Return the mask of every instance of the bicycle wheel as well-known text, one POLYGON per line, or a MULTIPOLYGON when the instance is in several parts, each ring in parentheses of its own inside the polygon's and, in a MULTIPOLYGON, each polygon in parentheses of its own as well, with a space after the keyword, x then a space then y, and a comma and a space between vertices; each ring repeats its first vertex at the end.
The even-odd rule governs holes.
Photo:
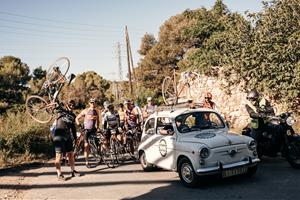
POLYGON ((62 58, 58 58, 54 63, 49 66, 46 76, 46 80, 49 81, 50 84, 54 84, 60 81, 65 78, 65 76, 67 73, 69 69, 70 65, 70 60, 66 57, 60 57, 62 58))
POLYGON ((114 168, 116 164, 116 162, 113 152, 108 148, 104 148, 102 145, 101 148, 100 154, 104 163, 105 164, 110 168, 114 168))
POLYGON ((129 154, 131 158, 135 158, 135 151, 134 142, 132 138, 128 139, 127 139, 125 147, 125 151, 129 154))
POLYGON ((89 144, 91 153, 95 160, 97 164, 100 164, 101 160, 101 157, 99 151, 95 142, 95 141, 94 137, 93 139, 89 139, 89 144))
POLYGON ((164 102, 167 105, 173 105, 177 104, 178 96, 177 98, 176 89, 173 80, 172 81, 171 77, 165 77, 163 81, 162 88, 162 94, 164 102))
POLYGON ((74 148, 74 159, 77 160, 79 155, 83 152, 83 147, 84 149, 83 142, 83 136, 80 136, 75 143, 74 148))
POLYGON ((39 96, 37 96, 33 95, 33 96, 28 97, 26 101, 26 110, 28 114, 29 114, 31 118, 40 123, 47 123, 51 121, 52 117, 52 109, 51 105, 48 104, 46 100, 39 96))
POLYGON ((116 144, 116 149, 118 152, 117 162, 120 164, 124 162, 125 160, 125 154, 123 145, 118 141, 116 141, 115 146, 116 144))
POLYGON ((111 137, 110 142, 111 149, 114 156, 116 162, 120 164, 120 163, 124 161, 123 159, 124 157, 120 149, 120 146, 118 140, 113 137, 111 137))

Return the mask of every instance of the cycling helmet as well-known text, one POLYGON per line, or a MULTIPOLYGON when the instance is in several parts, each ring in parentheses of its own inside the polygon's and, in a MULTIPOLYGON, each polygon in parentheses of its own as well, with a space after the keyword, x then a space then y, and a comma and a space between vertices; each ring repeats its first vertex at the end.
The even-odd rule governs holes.
POLYGON ((259 98, 259 94, 257 90, 255 89, 251 90, 247 95, 247 99, 250 100, 257 100, 259 98))
POLYGON ((147 100, 148 101, 152 101, 152 97, 148 97, 147 100))
POLYGON ((111 106, 112 106, 112 103, 108 102, 110 101, 105 101, 103 104, 104 108, 107 109, 111 106))
POLYGON ((125 105, 129 104, 133 104, 134 103, 130 100, 125 100, 124 103, 125 105))
POLYGON ((90 98, 89 102, 91 103, 95 103, 96 101, 96 99, 94 98, 90 98))

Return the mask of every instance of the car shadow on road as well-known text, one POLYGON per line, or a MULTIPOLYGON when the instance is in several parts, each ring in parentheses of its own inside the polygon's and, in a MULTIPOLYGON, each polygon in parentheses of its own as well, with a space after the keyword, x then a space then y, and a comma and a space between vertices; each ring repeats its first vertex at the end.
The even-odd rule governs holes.
POLYGON ((124 199, 144 200, 151 199, 252 199, 292 199, 294 200, 299 198, 300 194, 299 186, 300 176, 300 170, 296 170, 289 166, 289 165, 284 159, 276 158, 265 158, 264 163, 260 164, 257 172, 254 177, 240 176, 232 177, 223 179, 219 177, 204 178, 200 179, 200 184, 195 188, 187 188, 181 183, 178 176, 178 181, 169 182, 169 185, 156 188, 145 194, 136 197, 124 198, 124 199))

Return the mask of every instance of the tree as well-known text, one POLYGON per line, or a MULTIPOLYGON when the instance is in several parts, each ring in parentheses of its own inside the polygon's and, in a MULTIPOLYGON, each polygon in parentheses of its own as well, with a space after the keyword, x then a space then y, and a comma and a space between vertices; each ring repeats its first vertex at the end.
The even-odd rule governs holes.
POLYGON ((62 99, 66 100, 69 99, 74 99, 77 103, 83 107, 88 101, 92 97, 97 99, 98 103, 102 105, 104 101, 112 98, 112 97, 109 92, 108 94, 108 90, 110 87, 110 83, 95 72, 89 71, 78 75, 74 81, 69 87, 65 87, 62 92, 62 99))
POLYGON ((253 16, 255 23, 252 39, 248 49, 243 58, 244 62, 243 61, 242 73, 244 77, 247 77, 247 88, 256 88, 261 91, 270 94, 268 95, 279 102, 286 102, 290 107, 295 108, 300 104, 300 93, 299 89, 300 85, 300 30, 300 25, 299 21, 300 17, 300 0, 276 0, 269 3, 265 3, 263 11, 253 16))
POLYGON ((29 68, 26 64, 22 62, 20 58, 15 57, 11 56, 5 56, 0 59, 0 113, 4 113, 7 109, 11 108, 16 105, 19 105, 24 103, 24 93, 27 89, 26 85, 28 81, 30 78, 29 72, 29 68))
POLYGON ((36 94, 40 93, 41 90, 44 82, 45 82, 46 78, 46 70, 43 70, 41 66, 39 67, 34 69, 33 71, 31 80, 28 83, 30 87, 30 93, 32 94, 36 94))
POLYGON ((143 56, 145 56, 149 51, 157 42, 154 36, 151 34, 146 33, 143 37, 141 42, 140 49, 139 51, 138 49, 138 53, 143 56))

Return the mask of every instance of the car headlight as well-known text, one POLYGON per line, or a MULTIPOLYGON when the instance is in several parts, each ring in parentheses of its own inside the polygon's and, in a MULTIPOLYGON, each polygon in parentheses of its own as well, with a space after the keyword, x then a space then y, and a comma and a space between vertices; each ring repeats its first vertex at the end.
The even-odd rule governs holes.
POLYGON ((201 149, 200 152, 200 156, 203 160, 204 159, 209 157, 209 149, 205 147, 201 149))
POLYGON ((256 142, 253 140, 249 142, 248 146, 249 150, 253 151, 256 150, 256 142))
POLYGON ((295 124, 296 120, 291 116, 287 118, 286 121, 287 125, 289 126, 293 126, 295 124))

